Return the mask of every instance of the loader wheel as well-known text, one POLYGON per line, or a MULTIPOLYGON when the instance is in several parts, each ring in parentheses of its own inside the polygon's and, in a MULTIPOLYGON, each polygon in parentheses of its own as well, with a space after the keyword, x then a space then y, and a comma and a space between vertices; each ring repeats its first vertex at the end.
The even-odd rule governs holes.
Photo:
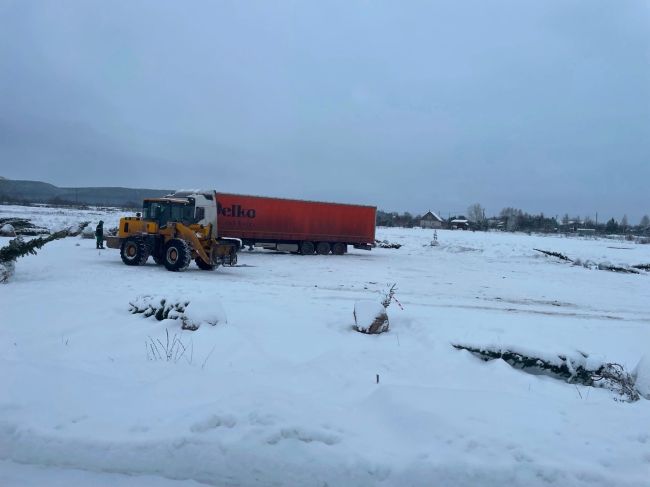
POLYGON ((303 241, 300 246, 300 250, 301 254, 306 255, 312 255, 314 252, 314 245, 312 242, 308 241, 303 241))
POLYGON ((211 271, 215 269, 215 265, 210 265, 205 263, 205 262, 201 257, 197 256, 195 260, 196 265, 202 270, 209 271, 211 271))
POLYGON ((191 250, 187 242, 183 240, 174 238, 170 240, 164 247, 163 262, 167 270, 172 271, 182 271, 186 270, 190 263, 191 259, 191 250))
POLYGON ((335 255, 342 255, 345 253, 346 249, 346 244, 339 242, 332 244, 332 253, 335 255))
POLYGON ((129 237, 123 241, 120 251, 121 258, 124 264, 133 266, 145 264, 149 256, 149 249, 145 242, 137 238, 129 237))
POLYGON ((327 242, 319 242, 316 247, 316 253, 320 255, 325 255, 329 254, 330 250, 330 244, 327 242))

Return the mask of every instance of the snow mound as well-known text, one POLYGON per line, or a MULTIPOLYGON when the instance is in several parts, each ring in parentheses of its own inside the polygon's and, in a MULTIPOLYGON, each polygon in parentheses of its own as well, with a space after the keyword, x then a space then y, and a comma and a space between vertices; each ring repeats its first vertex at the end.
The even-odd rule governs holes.
POLYGON ((95 238, 95 229, 88 225, 81 230, 81 237, 86 239, 90 239, 95 238))
POLYGON ((225 311, 219 301, 214 297, 197 296, 191 299, 186 307, 184 312, 180 317, 184 324, 184 326, 192 324, 197 328, 203 325, 209 325, 214 326, 218 324, 223 324, 227 323, 227 319, 225 311))
POLYGON ((10 224, 4 224, 0 229, 0 236, 11 237, 15 237, 16 235, 15 228, 10 224))

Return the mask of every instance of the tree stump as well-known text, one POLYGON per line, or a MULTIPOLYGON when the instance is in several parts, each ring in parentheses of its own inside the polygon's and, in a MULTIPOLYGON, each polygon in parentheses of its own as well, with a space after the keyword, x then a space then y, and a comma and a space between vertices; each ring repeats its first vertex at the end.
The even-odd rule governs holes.
POLYGON ((389 320, 386 309, 383 305, 374 301, 356 301, 353 314, 355 321, 355 330, 362 333, 369 334, 379 334, 389 331, 389 320))

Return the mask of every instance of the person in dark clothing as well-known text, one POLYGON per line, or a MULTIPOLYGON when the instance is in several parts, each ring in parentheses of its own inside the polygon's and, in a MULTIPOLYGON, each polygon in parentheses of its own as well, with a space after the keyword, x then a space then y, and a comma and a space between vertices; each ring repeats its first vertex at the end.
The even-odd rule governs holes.
POLYGON ((95 233, 96 239, 96 248, 98 249, 102 249, 104 248, 103 243, 103 223, 104 223, 101 219, 96 227, 95 233))

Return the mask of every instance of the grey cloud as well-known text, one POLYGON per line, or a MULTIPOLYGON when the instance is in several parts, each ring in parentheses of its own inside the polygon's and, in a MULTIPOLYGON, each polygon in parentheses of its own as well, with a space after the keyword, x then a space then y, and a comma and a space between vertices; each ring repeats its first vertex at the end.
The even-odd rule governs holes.
POLYGON ((13 178, 42 179, 61 185, 203 186, 229 191, 372 203, 387 209, 461 211, 477 200, 494 213, 505 205, 546 212, 639 217, 650 210, 646 187, 650 176, 650 12, 644 1, 617 2, 597 1, 531 2, 510 1, 309 3, 297 2, 120 2, 66 1, 51 3, 5 0, 0 7, 0 175, 13 178))

